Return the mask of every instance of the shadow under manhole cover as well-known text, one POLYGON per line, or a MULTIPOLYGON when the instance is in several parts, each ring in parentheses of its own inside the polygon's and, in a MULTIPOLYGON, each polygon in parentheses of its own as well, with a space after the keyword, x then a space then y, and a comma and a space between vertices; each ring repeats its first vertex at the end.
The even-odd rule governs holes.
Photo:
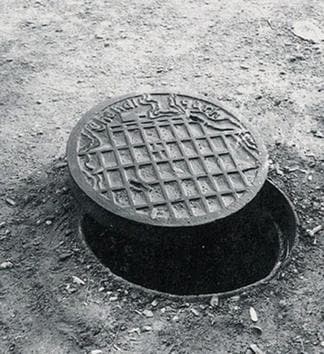
POLYGON ((115 274, 133 283, 152 290, 178 295, 230 294, 252 284, 259 284, 270 279, 290 254, 295 239, 296 227, 296 218, 290 202, 274 185, 266 181, 268 167, 266 150, 258 134, 245 122, 239 119, 218 104, 184 94, 153 93, 140 95, 129 95, 111 100, 90 110, 78 123, 71 134, 68 144, 68 161, 76 197, 84 208, 86 214, 81 223, 82 234, 95 255, 115 274))
POLYGON ((230 296, 254 286, 267 283, 288 260, 296 240, 297 218, 287 197, 268 180, 254 202, 225 223, 216 223, 184 232, 176 231, 153 238, 148 236, 138 240, 137 236, 122 234, 102 226, 91 217, 87 215, 83 217, 80 226, 81 235, 96 257, 116 275, 134 284, 160 292, 177 295, 204 295, 217 294, 221 296, 230 296), (257 218, 245 219, 252 216, 255 212, 259 213, 257 218))

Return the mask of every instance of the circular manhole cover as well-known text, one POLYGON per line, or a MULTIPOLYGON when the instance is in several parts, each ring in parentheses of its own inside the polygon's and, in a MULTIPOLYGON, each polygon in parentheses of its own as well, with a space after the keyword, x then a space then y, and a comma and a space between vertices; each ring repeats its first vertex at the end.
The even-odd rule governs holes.
POLYGON ((71 134, 68 144, 68 161, 71 174, 80 191, 102 210, 135 221, 158 226, 186 226, 203 224, 222 218, 237 211, 253 199, 264 183, 267 175, 267 152, 259 137, 246 122, 240 120, 216 103, 210 102, 205 99, 182 94, 162 93, 128 95, 111 100, 92 109, 79 121, 71 134))

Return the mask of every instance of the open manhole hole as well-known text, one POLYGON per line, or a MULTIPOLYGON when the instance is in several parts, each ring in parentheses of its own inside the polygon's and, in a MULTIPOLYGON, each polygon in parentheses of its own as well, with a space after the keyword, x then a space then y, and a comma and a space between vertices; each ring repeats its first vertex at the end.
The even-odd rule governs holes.
POLYGON ((68 160, 76 197, 84 208, 86 215, 81 224, 82 233, 87 243, 97 257, 114 273, 131 282, 153 290, 178 295, 195 295, 231 292, 270 278, 290 253, 295 237, 295 216, 290 204, 280 191, 269 182, 265 183, 267 175, 267 152, 259 137, 250 126, 217 104, 192 96, 166 93, 153 93, 140 95, 130 95, 114 99, 94 108, 83 117, 72 132, 68 144, 68 160))
POLYGON ((295 242, 296 228, 296 216, 286 196, 268 180, 254 202, 249 205, 236 215, 232 215, 225 223, 213 223, 207 226, 196 228, 189 233, 176 231, 156 238, 146 237, 139 239, 133 235, 122 234, 101 225, 88 215, 84 216, 81 222, 80 228, 82 236, 96 257, 115 274, 130 282, 152 290, 177 295, 205 295, 209 294, 230 295, 254 286, 267 283, 288 260, 295 242), (257 213, 259 217, 250 217, 257 213))

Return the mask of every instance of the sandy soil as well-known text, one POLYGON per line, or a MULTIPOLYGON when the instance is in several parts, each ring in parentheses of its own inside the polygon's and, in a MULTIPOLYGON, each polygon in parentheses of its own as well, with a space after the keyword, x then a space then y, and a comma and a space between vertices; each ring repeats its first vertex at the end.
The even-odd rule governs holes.
POLYGON ((0 270, 0 353, 88 353, 92 351, 144 353, 249 353, 249 346, 253 343, 266 353, 324 353, 323 264, 323 230, 311 237, 307 231, 323 223, 324 205, 323 93, 324 89, 323 42, 315 43, 298 38, 291 30, 295 20, 310 19, 323 28, 324 4, 321 0, 203 1, 166 1, 56 0, 1 0, 0 5, 0 145, 1 157, 0 180, 0 263, 10 262, 8 268, 0 270), (175 91, 188 91, 220 100, 227 106, 235 108, 259 129, 269 149, 272 161, 271 176, 292 197, 301 220, 299 244, 287 269, 266 287, 223 302, 213 309, 208 302, 187 303, 150 295, 118 281, 96 261, 80 241, 77 231, 77 217, 79 206, 75 205, 67 185, 68 180, 64 157, 67 137, 81 114, 107 97, 159 87, 175 91), (254 329, 249 314, 250 305, 256 309, 259 319, 257 324, 263 331, 254 329), (74 275, 83 280, 82 284, 72 280, 74 275))

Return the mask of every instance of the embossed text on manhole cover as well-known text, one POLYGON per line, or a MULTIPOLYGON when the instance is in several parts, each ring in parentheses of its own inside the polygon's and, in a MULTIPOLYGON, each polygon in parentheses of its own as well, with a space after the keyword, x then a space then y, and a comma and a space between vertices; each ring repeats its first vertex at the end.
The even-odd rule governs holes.
POLYGON ((252 199, 263 185, 267 174, 267 153, 257 134, 244 122, 217 104, 203 99, 181 94, 159 93, 129 95, 114 99, 95 107, 82 118, 72 132, 68 144, 68 161, 72 177, 82 192, 104 210, 135 221, 162 226, 179 226, 203 224, 226 216, 237 211, 252 199))

